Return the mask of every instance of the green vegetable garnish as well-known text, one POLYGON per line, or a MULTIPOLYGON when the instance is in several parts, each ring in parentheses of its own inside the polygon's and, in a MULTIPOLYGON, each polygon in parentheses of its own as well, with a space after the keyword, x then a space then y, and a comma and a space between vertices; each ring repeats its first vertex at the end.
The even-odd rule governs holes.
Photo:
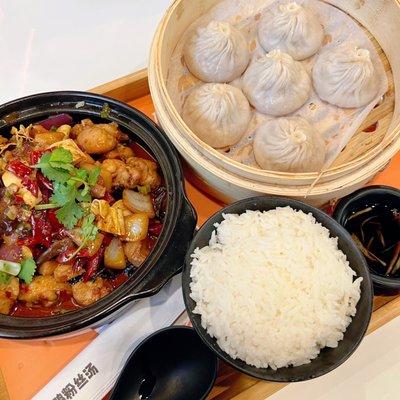
POLYGON ((26 284, 30 284, 31 283, 37 267, 35 262, 32 257, 27 259, 23 260, 21 264, 21 269, 18 275, 19 278, 23 280, 26 284))
POLYGON ((83 218, 82 223, 81 230, 82 238, 82 242, 81 244, 74 253, 69 256, 67 261, 68 261, 74 258, 79 252, 82 249, 87 245, 89 241, 91 241, 95 240, 98 232, 98 228, 94 223, 95 218, 94 214, 91 213, 89 214, 83 218))
POLYGON ((0 271, 0 284, 8 284, 12 276, 4 272, 0 271))
POLYGON ((109 103, 104 103, 104 104, 100 113, 101 118, 109 118, 111 110, 108 104, 109 103))
POLYGON ((66 182, 70 177, 70 171, 74 169, 74 167, 72 164, 73 158, 71 152, 65 149, 61 148, 57 148, 50 153, 45 153, 41 158, 39 162, 35 167, 40 169, 44 176, 51 180, 55 182, 62 183, 66 182))
POLYGON ((144 194, 142 195, 146 195, 150 193, 151 191, 150 185, 146 185, 142 186, 138 185, 137 188, 139 193, 144 194))
POLYGON ((31 283, 33 277, 36 269, 36 264, 33 258, 23 259, 22 263, 10 262, 11 261, 0 260, 0 283, 8 283, 12 276, 17 276, 27 284, 31 283))
POLYGON ((68 229, 72 229, 85 214, 85 210, 80 203, 88 203, 92 201, 90 190, 97 182, 101 169, 97 167, 89 171, 77 168, 72 164, 73 160, 72 153, 68 150, 62 148, 58 148, 49 153, 44 153, 36 167, 39 168, 44 175, 53 182, 53 194, 50 199, 52 203, 46 204, 41 204, 35 207, 38 210, 54 208, 59 208, 56 212, 57 220, 68 229))
POLYGON ((0 260, 0 271, 13 276, 17 276, 19 273, 21 269, 21 265, 18 263, 4 260, 0 260))

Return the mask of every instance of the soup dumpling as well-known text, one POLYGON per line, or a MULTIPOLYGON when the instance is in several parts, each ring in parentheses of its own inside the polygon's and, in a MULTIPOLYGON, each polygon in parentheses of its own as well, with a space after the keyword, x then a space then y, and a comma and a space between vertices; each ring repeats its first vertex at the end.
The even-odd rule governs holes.
POLYGON ((324 140, 319 132, 305 119, 298 116, 272 119, 267 121, 260 125, 256 131, 253 147, 255 158, 260 167, 264 169, 285 172, 318 172, 323 167, 326 151, 326 146, 324 140))
POLYGON ((239 77, 244 71, 249 63, 250 57, 247 43, 244 37, 240 31, 228 23, 220 21, 211 21, 208 25, 197 28, 190 36, 185 44, 183 53, 187 67, 192 74, 204 82, 217 82, 224 83, 229 82, 239 77))
POLYGON ((183 106, 183 119, 190 128, 202 141, 215 148, 223 148, 237 143, 246 131, 250 121, 252 114, 250 106, 246 98, 240 89, 227 84, 213 83, 208 83, 194 89, 192 91, 186 99, 183 106))
POLYGON ((279 5, 276 10, 265 13, 261 19, 259 25, 258 36, 261 46, 267 51, 278 49, 289 54, 296 60, 302 60, 311 56, 317 52, 321 46, 323 41, 324 35, 323 27, 315 14, 309 8, 299 5, 295 2, 292 3, 279 5))
POLYGON ((319 97, 323 100, 339 107, 348 108, 357 108, 365 105, 372 101, 377 94, 379 87, 379 81, 372 61, 368 50, 360 48, 350 43, 345 43, 334 48, 327 49, 318 56, 313 68, 313 81, 315 90, 319 97))
POLYGON ((250 102, 259 112, 276 116, 282 116, 293 112, 300 108, 308 99, 311 91, 312 84, 309 76, 303 65, 299 62, 294 60, 290 55, 279 50, 273 50, 252 63, 245 72, 242 78, 242 88, 250 102))

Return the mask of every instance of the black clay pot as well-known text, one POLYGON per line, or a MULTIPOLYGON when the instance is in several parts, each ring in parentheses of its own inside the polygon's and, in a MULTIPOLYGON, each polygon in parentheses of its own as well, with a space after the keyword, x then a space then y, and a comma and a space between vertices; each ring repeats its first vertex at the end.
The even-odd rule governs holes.
POLYGON ((67 113, 77 122, 85 118, 90 118, 95 122, 116 122, 123 132, 127 133, 135 141, 147 150, 157 161, 167 189, 167 204, 163 230, 153 250, 145 262, 132 277, 109 295, 88 307, 61 315, 39 318, 25 318, 0 315, 0 338, 31 339, 66 334, 110 322, 115 319, 125 306, 134 300, 154 295, 161 289, 170 278, 180 271, 188 245, 192 239, 197 219, 195 211, 185 195, 183 174, 177 152, 162 130, 141 112, 121 102, 102 96, 84 92, 62 91, 33 95, 10 102, 0 106, 0 134, 7 136, 12 126, 25 125, 39 121, 56 114, 67 113), (109 104, 110 112, 105 119, 100 116, 105 103, 109 104))
MULTIPOLYGON (((347 220, 350 215, 368 205, 377 204, 377 203, 384 204, 392 208, 396 208, 400 211, 400 190, 391 187, 375 185, 363 188, 341 199, 337 204, 332 217, 340 224, 344 226, 347 220)), ((371 268, 370 273, 373 281, 374 291, 376 295, 396 295, 400 293, 400 278, 388 277, 376 274, 371 268)))
MULTIPOLYGON (((182 278, 184 298, 187 312, 194 328, 205 343, 222 359, 240 371, 259 379, 281 382, 293 382, 302 381, 318 377, 332 371, 349 358, 359 345, 368 327, 372 311, 373 292, 371 279, 365 259, 360 252, 346 230, 333 219, 323 212, 302 202, 286 198, 264 197, 251 198, 239 201, 219 211, 206 221, 197 233, 190 246, 186 255, 182 278), (331 237, 338 237, 338 247, 347 257, 352 268, 363 280, 361 284, 361 296, 357 306, 357 311, 346 331, 343 338, 336 348, 323 348, 318 356, 308 364, 295 367, 280 368, 276 370, 269 368, 256 368, 239 359, 234 359, 222 350, 215 339, 210 336, 202 326, 200 314, 193 314, 195 303, 190 296, 190 285, 191 255, 197 247, 201 248, 208 245, 212 232, 215 228, 214 224, 223 221, 222 213, 242 214, 247 210, 256 210, 265 211, 286 206, 312 214, 316 220, 329 230, 331 237)), ((253 329, 250 325, 248 329, 253 329)))

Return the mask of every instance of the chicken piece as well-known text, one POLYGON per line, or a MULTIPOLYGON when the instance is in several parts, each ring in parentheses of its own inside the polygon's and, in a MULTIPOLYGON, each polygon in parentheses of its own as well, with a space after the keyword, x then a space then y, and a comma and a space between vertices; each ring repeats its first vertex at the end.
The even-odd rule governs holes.
POLYGON ((103 198, 105 196, 106 192, 106 187, 100 184, 96 183, 91 189, 91 194, 92 198, 99 199, 103 198))
POLYGON ((77 144, 81 149, 89 154, 102 154, 106 153, 115 148, 118 142, 116 136, 115 136, 107 130, 98 126, 99 125, 94 125, 94 126, 83 129, 79 134, 76 140, 77 144))
POLYGON ((112 183, 113 187, 135 188, 138 184, 140 180, 140 173, 136 168, 130 167, 121 160, 111 159, 107 159, 103 161, 102 166, 104 169, 111 173, 112 177, 112 183))
POLYGON ((128 136, 119 131, 117 124, 113 122, 108 124, 94 124, 90 119, 84 119, 81 123, 74 126, 70 132, 71 137, 75 137, 78 144, 81 149, 90 154, 104 154, 114 149, 119 141, 123 141, 128 139, 128 136))
POLYGON ((78 136, 81 131, 87 127, 93 126, 95 124, 89 119, 83 119, 80 124, 75 124, 72 128, 70 132, 70 137, 74 139, 78 136))
POLYGON ((56 268, 59 264, 58 262, 53 260, 48 260, 50 261, 46 261, 41 264, 38 269, 39 274, 43 275, 44 276, 51 276, 53 275, 56 268))
POLYGON ((153 161, 137 157, 132 157, 126 160, 127 165, 136 169, 140 172, 140 180, 139 185, 144 186, 149 185, 151 189, 155 189, 160 185, 161 181, 160 177, 157 172, 157 164, 153 161))
POLYGON ((112 159, 103 160, 102 167, 111 173, 113 180, 113 187, 121 187, 131 189, 135 188, 138 185, 142 186, 149 185, 151 189, 153 189, 159 186, 161 181, 157 171, 157 164, 151 161, 136 157, 130 157, 124 162, 120 160, 112 159))
POLYGON ((141 241, 131 242, 127 242, 123 244, 124 251, 125 255, 128 260, 133 266, 138 267, 145 261, 150 252, 150 250, 147 245, 145 241, 141 241))
POLYGON ((118 144, 116 148, 105 154, 105 158, 110 159, 119 159, 124 161, 130 157, 134 157, 134 153, 132 149, 130 147, 119 144, 118 144))
POLYGON ((19 294, 19 279, 13 276, 8 283, 0 283, 0 314, 4 314, 8 315, 10 312, 19 294))
POLYGON ((29 304, 41 304, 44 306, 51 306, 58 300, 58 296, 61 291, 70 292, 71 290, 71 286, 67 284, 61 283, 56 281, 54 277, 46 275, 47 276, 37 276, 33 278, 32 282, 28 285, 23 284, 21 286, 18 298, 19 300, 27 302, 29 304))
POLYGON ((77 283, 72 286, 72 293, 75 300, 79 305, 84 306, 88 306, 92 304, 108 294, 112 291, 111 285, 100 277, 97 277, 94 281, 82 282, 82 281, 77 283))
POLYGON ((83 268, 78 266, 75 266, 71 264, 64 264, 58 263, 58 264, 54 271, 54 277, 57 282, 65 283, 69 280, 83 274, 85 272, 83 268))

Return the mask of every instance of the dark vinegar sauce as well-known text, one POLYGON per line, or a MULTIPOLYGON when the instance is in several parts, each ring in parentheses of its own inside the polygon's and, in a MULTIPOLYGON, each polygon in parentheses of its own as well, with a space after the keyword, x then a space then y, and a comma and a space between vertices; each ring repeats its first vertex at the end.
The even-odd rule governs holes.
POLYGON ((344 225, 360 249, 367 261, 371 270, 376 274, 384 276, 400 277, 400 262, 399 258, 400 246, 400 210, 392 206, 375 203, 373 204, 365 204, 348 217, 344 225))

